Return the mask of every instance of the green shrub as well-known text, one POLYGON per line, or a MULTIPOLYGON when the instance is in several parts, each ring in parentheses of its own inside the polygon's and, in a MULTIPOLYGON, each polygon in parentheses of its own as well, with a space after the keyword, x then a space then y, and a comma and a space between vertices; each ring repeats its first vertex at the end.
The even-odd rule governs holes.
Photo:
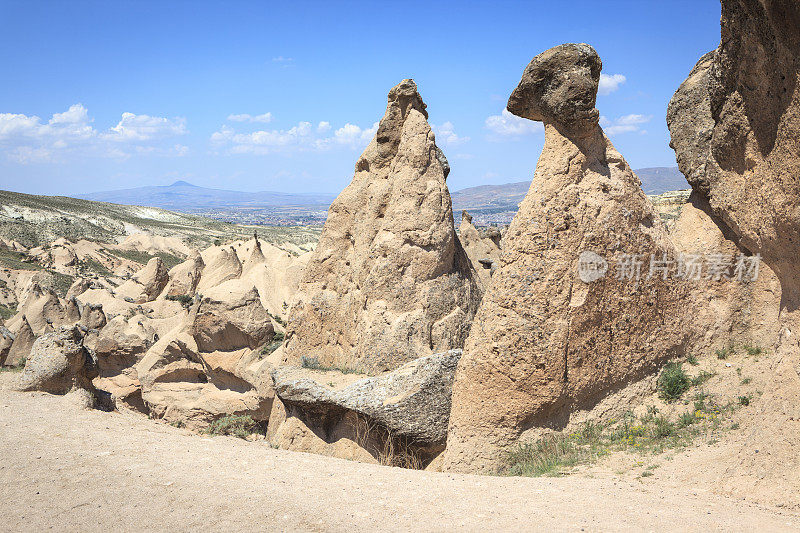
POLYGON ((658 379, 657 386, 662 398, 669 401, 673 401, 681 397, 682 394, 691 387, 691 380, 682 367, 681 363, 669 363, 662 371, 658 379))
POLYGON ((694 414, 690 412, 686 412, 681 415, 678 420, 678 426, 682 428, 694 424, 696 421, 694 414))
POLYGON ((0 305, 0 317, 4 320, 8 320, 16 314, 16 307, 12 305, 10 306, 0 305))
POLYGON ((654 419, 654 426, 653 431, 654 437, 659 438, 665 438, 671 436, 674 432, 674 426, 665 416, 659 416, 654 419))
POLYGON ((184 308, 188 308, 191 304, 194 298, 190 295, 186 294, 182 294, 180 295, 168 295, 165 297, 167 300, 179 302, 184 308))
POLYGON ((244 439, 253 434, 259 433, 260 425, 248 415, 228 415, 212 422, 204 432, 210 435, 228 435, 238 437, 244 439))
POLYGON ((716 350, 716 355, 718 359, 722 360, 727 359, 727 357, 733 353, 733 347, 727 347, 729 348, 724 348, 716 350))
POLYGON ((759 355, 763 353, 763 352, 762 348, 756 346, 748 345, 744 345, 744 349, 745 349, 748 355, 753 356, 759 355))
POLYGON ((687 361, 690 365, 695 366, 699 365, 699 363, 695 355, 690 354, 687 358, 687 361))
POLYGON ((745 378, 741 380, 741 382, 742 385, 746 385, 752 382, 752 378, 748 377, 745 378))
POLYGON ((318 370, 322 368, 319 360, 317 357, 307 356, 301 356, 301 364, 302 368, 318 370))
POLYGON ((748 406, 750 403, 750 397, 748 396, 739 396, 738 400, 740 405, 744 406, 748 406))

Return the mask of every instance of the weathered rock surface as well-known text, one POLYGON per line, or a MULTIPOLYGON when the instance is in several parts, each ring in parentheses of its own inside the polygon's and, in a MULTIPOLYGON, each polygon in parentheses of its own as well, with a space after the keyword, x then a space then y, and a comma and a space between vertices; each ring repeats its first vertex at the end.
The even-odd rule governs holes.
POLYGON ((94 393, 93 378, 97 376, 96 361, 83 345, 83 335, 79 327, 61 327, 57 332, 46 334, 36 340, 24 369, 19 378, 17 386, 21 391, 42 391, 54 394, 66 394, 75 389, 82 389, 94 393))
POLYGON ((437 468, 473 471, 493 471, 502 463, 502 452, 524 433, 565 426, 573 409, 592 405, 607 393, 656 369, 666 359, 682 354, 692 330, 680 321, 687 291, 681 283, 658 274, 648 279, 647 258, 675 257, 675 251, 631 169, 602 132, 594 106, 601 65, 600 57, 586 44, 564 44, 533 58, 507 105, 513 114, 545 123, 545 144, 529 191, 504 238, 500 262, 474 322, 455 376, 447 449, 437 461, 437 468), (597 276, 581 279, 579 257, 587 250, 605 259, 606 273, 597 260, 597 276), (629 254, 636 254, 645 265, 639 279, 629 254), (628 263, 634 268, 629 278, 619 267, 628 263))
POLYGON ((462 350, 453 350, 448 352, 423 357, 406 364, 391 373, 360 380, 340 390, 334 390, 318 381, 324 380, 324 374, 314 373, 291 367, 278 367, 272 373, 276 394, 285 406, 304 412, 306 419, 312 419, 318 424, 317 431, 322 431, 334 421, 342 418, 348 410, 382 426, 397 437, 405 437, 416 443, 427 445, 444 445, 446 439, 453 377, 462 350))
POLYGON ((482 236, 478 230, 472 223, 472 218, 465 210, 462 214, 461 223, 459 227, 459 238, 484 288, 487 288, 491 280, 491 275, 500 257, 500 252, 499 239, 495 239, 482 236))
POLYGON ((394 369, 417 357, 462 347, 480 298, 475 274, 454 230, 450 197, 445 180, 450 170, 429 126, 425 106, 412 80, 404 80, 389 92, 387 108, 376 135, 357 162, 353 180, 331 206, 320 241, 307 266, 288 323, 285 351, 287 363, 296 364, 302 356, 316 357, 324 365, 353 367, 371 374, 394 369))
POLYGON ((242 283, 237 280, 231 280, 205 292, 200 303, 190 330, 200 352, 229 351, 245 348, 254 349, 261 346, 273 338, 274 331, 270 318, 261 303, 258 291, 253 287, 242 283))
POLYGON ((17 328, 14 332, 14 337, 6 358, 3 364, 6 366, 15 367, 19 366, 24 363, 29 356, 34 343, 36 339, 36 337, 25 315, 23 315, 17 328))
POLYGON ((166 296, 174 297, 185 295, 194 295, 202 274, 205 264, 200 253, 195 253, 193 257, 174 267, 169 272, 170 279, 162 294, 166 296))
POLYGON ((169 274, 160 257, 154 257, 148 261, 147 265, 136 273, 131 279, 117 289, 123 296, 127 296, 131 298, 137 303, 145 303, 155 300, 167 285, 170 279, 169 274))
POLYGON ((800 303, 800 273, 796 265, 800 252, 800 141, 800 15, 800 4, 791 0, 722 0, 722 38, 719 48, 702 57, 672 98, 668 109, 667 120, 680 169, 697 193, 707 200, 712 213, 739 238, 741 246, 753 253, 760 253, 782 281, 784 308, 796 309, 800 303))

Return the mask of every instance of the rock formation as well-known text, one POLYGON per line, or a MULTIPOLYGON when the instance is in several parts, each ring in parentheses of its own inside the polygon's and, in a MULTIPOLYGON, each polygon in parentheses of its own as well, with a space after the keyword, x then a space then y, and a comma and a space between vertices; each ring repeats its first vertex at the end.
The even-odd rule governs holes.
POLYGON ((184 262, 172 268, 169 273, 170 280, 163 292, 165 296, 174 297, 186 295, 194 295, 196 289, 202 275, 205 264, 200 253, 196 253, 184 262))
POLYGON ((722 0, 721 39, 719 47, 701 58, 674 95, 668 107, 667 120, 680 169, 690 183, 700 208, 746 254, 760 254, 763 259, 757 287, 769 281, 773 271, 781 285, 771 290, 779 304, 780 319, 775 321, 776 310, 756 307, 755 317, 766 314, 773 328, 756 323, 752 333, 766 339, 762 345, 773 347, 777 363, 769 386, 759 400, 765 428, 749 436, 740 446, 735 446, 731 453, 738 454, 740 471, 759 472, 758 478, 744 482, 746 476, 721 475, 717 485, 727 490, 740 490, 743 483, 749 492, 761 487, 783 486, 790 494, 793 480, 800 478, 800 465, 797 461, 796 437, 800 429, 797 398, 800 385, 800 273, 797 264, 800 251, 800 79, 800 3, 792 0, 722 0), (754 456, 752 449, 762 452, 754 456))
POLYGON ((3 364, 6 366, 15 367, 22 365, 29 356, 34 343, 36 339, 36 337, 27 319, 27 317, 23 315, 17 328, 14 332, 14 337, 6 358, 3 364))
POLYGON ((24 391, 41 391, 62 395, 76 390, 83 394, 86 406, 95 406, 99 400, 97 391, 91 381, 97 376, 96 361, 82 343, 83 335, 79 328, 74 326, 70 327, 64 326, 56 332, 46 334, 35 341, 29 358, 17 384, 18 389, 24 391))
POLYGON ((207 291, 200 303, 189 332, 194 338, 200 352, 231 351, 245 348, 254 349, 261 346, 273 338, 274 330, 268 314, 261 304, 258 292, 255 288, 246 286, 237 280, 231 280, 207 291))
POLYGON ((454 230, 450 197, 445 180, 450 169, 427 122, 426 108, 413 80, 404 80, 389 92, 387 108, 376 135, 357 162, 353 179, 331 206, 320 240, 306 269, 287 324, 286 361, 296 365, 302 356, 317 358, 323 365, 357 368, 371 374, 393 369, 416 358, 462 346, 480 298, 474 272, 454 230))
POLYGON ((123 296, 127 296, 131 298, 137 303, 145 303, 155 300, 160 294, 170 280, 168 272, 160 257, 154 257, 148 261, 147 265, 136 273, 131 279, 117 289, 123 296))
MULTIPOLYGON (((347 438, 364 448, 364 442, 358 442, 357 427, 351 427, 357 417, 367 427, 378 425, 387 435, 395 439, 405 439, 407 443, 430 454, 442 450, 446 440, 453 376, 462 351, 455 350, 448 352, 419 358, 388 374, 363 379, 337 390, 317 382, 325 377, 318 372, 288 367, 279 367, 273 373, 276 395, 281 400, 275 403, 270 420, 268 435, 273 443, 283 448, 307 450, 307 445, 294 447, 298 434, 303 434, 302 440, 320 440, 313 448, 333 448, 337 440, 347 438)), ((365 437, 374 436, 374 430, 363 432, 365 437)), ((372 449, 372 456, 377 455, 377 450, 372 449)))
POLYGON ((537 55, 525 69, 520 83, 509 99, 508 110, 517 116, 545 123, 545 144, 528 193, 503 239, 503 252, 469 336, 455 377, 447 449, 437 460, 436 468, 473 471, 493 471, 502 463, 502 452, 526 432, 532 437, 544 428, 564 428, 573 409, 592 405, 610 391, 655 370, 660 363, 683 352, 690 329, 679 323, 685 290, 682 284, 659 274, 648 276, 648 258, 676 257, 673 248, 632 170, 600 129, 595 102, 602 62, 593 48, 585 44, 565 44, 537 55))
POLYGON ((800 6, 793 0, 722 0, 722 37, 720 47, 702 57, 670 101, 667 120, 679 166, 697 194, 706 199, 712 214, 736 235, 742 247, 752 253, 760 253, 782 281, 784 309, 793 310, 800 306, 800 272, 795 265, 800 252, 800 99, 800 6))
POLYGON ((459 229, 459 238, 474 268, 478 274, 478 278, 483 285, 484 289, 488 287, 494 267, 498 262, 500 255, 499 239, 495 240, 489 237, 482 236, 478 230, 472 223, 472 218, 465 210, 462 214, 461 223, 459 229))

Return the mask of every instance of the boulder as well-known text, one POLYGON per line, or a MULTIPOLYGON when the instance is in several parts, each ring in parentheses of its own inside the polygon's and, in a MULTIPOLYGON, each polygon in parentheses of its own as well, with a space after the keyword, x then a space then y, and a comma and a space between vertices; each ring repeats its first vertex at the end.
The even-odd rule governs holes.
POLYGON ((200 253, 195 253, 194 256, 174 267, 169 272, 170 280, 163 292, 164 296, 173 297, 187 295, 194 295, 202 274, 205 264, 200 253))
POLYGON ((353 180, 332 204, 318 244, 309 261, 289 316, 285 348, 286 364, 297 364, 302 356, 316 357, 323 365, 350 367, 372 374, 395 369, 418 357, 462 347, 481 296, 476 275, 456 235, 453 223, 451 200, 445 180, 450 170, 427 121, 426 108, 412 80, 404 80, 389 92, 387 109, 374 138, 358 160, 353 180))
POLYGON ((272 339, 274 331, 270 318, 262 304, 257 290, 237 280, 230 280, 215 288, 208 290, 200 302, 190 328, 190 333, 197 344, 198 350, 202 352, 231 351, 245 348, 254 349, 261 346, 272 339))
POLYGON ((3 366, 8 355, 11 347, 13 343, 15 336, 9 329, 4 326, 0 326, 0 366, 3 366))
POLYGON ((675 250, 632 170, 603 133, 594 107, 601 66, 600 58, 590 45, 562 44, 532 59, 508 101, 508 110, 519 117, 545 122, 545 143, 530 188, 503 239, 502 254, 468 338, 455 376, 447 449, 437 461, 437 469, 492 472, 502 466, 503 451, 519 441, 552 429, 564 428, 574 410, 591 407, 606 394, 656 370, 666 360, 683 354, 693 331, 684 321, 688 292, 684 284, 671 277, 648 276, 648 259, 676 258, 675 250), (636 275, 637 261, 643 261, 641 276, 636 275))
MULTIPOLYGON (((291 413, 301 412, 304 420, 317 422, 316 433, 324 432, 326 425, 330 426, 330 419, 343 418, 346 412, 352 412, 363 417, 371 423, 380 425, 395 437, 406 438, 418 445, 443 447, 446 440, 453 377, 462 350, 454 350, 447 352, 423 357, 408 363, 393 372, 360 380, 340 390, 335 390, 319 382, 325 380, 325 373, 315 372, 289 367, 278 367, 272 372, 276 396, 291 413)), ((277 433, 275 421, 270 421, 271 431, 277 433)))
POLYGON ((90 330, 94 329, 101 330, 107 323, 107 318, 103 310, 102 304, 87 303, 87 304, 83 306, 80 319, 80 324, 84 327, 90 330))
POLYGON ((83 334, 77 326, 68 327, 64 326, 55 332, 46 334, 36 340, 24 369, 19 378, 17 388, 22 391, 40 391, 62 395, 77 389, 81 389, 94 395, 96 391, 91 380, 97 376, 97 368, 95 359, 83 345, 83 334))

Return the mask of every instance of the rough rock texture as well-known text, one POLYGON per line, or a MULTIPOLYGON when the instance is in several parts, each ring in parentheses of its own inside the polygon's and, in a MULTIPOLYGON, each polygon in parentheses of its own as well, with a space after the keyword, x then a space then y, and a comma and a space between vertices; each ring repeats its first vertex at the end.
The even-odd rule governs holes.
POLYGON ((572 410, 592 405, 609 392, 656 369, 666 359, 683 354, 691 329, 679 321, 687 292, 683 284, 657 275, 647 280, 648 255, 675 257, 675 252, 632 170, 599 128, 595 99, 602 62, 593 49, 586 44, 566 44, 550 49, 532 60, 507 105, 512 114, 545 122, 545 144, 528 193, 504 237, 500 262, 473 324, 455 378, 447 448, 435 467, 454 470, 493 471, 502 463, 502 451, 528 430, 531 436, 545 428, 564 428, 572 410), (603 277, 582 279, 579 258, 587 250, 607 260, 609 269, 603 277), (618 276, 627 254, 639 254, 644 263, 641 279, 618 276))
MULTIPOLYGON (((699 332, 703 335, 692 344, 693 353, 712 353, 715 349, 725 348, 731 345, 770 346, 774 344, 780 329, 779 315, 781 296, 780 282, 767 264, 762 263, 756 280, 745 283, 727 279, 706 279, 690 285, 693 305, 693 323, 704 325, 699 332)), ((736 245, 737 237, 711 215, 706 200, 694 192, 681 210, 670 236, 679 253, 690 254, 720 254, 726 257, 737 257, 743 251, 736 245)))
POLYGON ((445 180, 450 170, 429 126, 425 106, 412 80, 404 80, 389 92, 387 108, 376 135, 357 162, 353 180, 330 207, 329 214, 318 245, 306 269, 287 325, 286 362, 296 364, 302 356, 316 357, 324 365, 354 367, 371 374, 393 369, 417 357, 462 347, 480 298, 474 272, 454 230, 450 197, 445 180))
POLYGON ((6 366, 15 367, 19 366, 24 363, 29 356, 34 343, 36 339, 36 337, 26 317, 24 314, 18 327, 14 332, 14 337, 13 342, 10 347, 6 358, 3 364, 6 366))
MULTIPOLYGON (((370 421, 379 424, 397 437, 405 437, 418 444, 429 446, 444 445, 446 439, 453 377, 462 350, 454 350, 419 358, 390 373, 360 380, 340 390, 334 390, 316 380, 324 381, 324 375, 317 373, 313 375, 291 367, 279 367, 272 372, 276 395, 291 412, 296 413, 308 422, 315 424, 315 433, 322 433, 342 419, 348 411, 364 417, 370 421)), ((281 431, 275 427, 278 421, 270 421, 271 432, 275 433, 281 431)))
POLYGON ((472 218, 465 210, 462 214, 461 223, 459 227, 459 238, 475 270, 478 274, 478 278, 483 285, 484 290, 488 287, 494 268, 498 261, 500 256, 500 252, 499 239, 496 240, 490 237, 483 237, 475 226, 471 223, 472 218))
POLYGON ((4 365, 4 364, 14 340, 14 335, 9 329, 4 326, 0 326, 0 366, 4 365))
POLYGON ((229 247, 214 247, 203 252, 202 257, 205 264, 201 278, 196 288, 197 291, 202 293, 208 289, 217 286, 226 281, 239 278, 242 273, 242 265, 237 255, 235 250, 229 247))
POLYGON ((237 280, 231 280, 213 289, 208 290, 201 301, 190 330, 200 352, 231 351, 243 348, 255 349, 272 339, 274 330, 268 314, 261 303, 258 292, 255 288, 246 286, 237 280))
POLYGON ((164 295, 173 297, 184 295, 194 295, 196 289, 199 283, 205 264, 200 254, 196 253, 193 257, 174 267, 169 272, 170 280, 163 292, 164 295))
POLYGON ((782 281, 784 308, 791 311, 800 306, 800 275, 796 265, 800 250, 800 79, 800 4, 792 0, 722 0, 722 39, 718 49, 702 57, 672 98, 668 109, 667 120, 680 168, 696 192, 706 198, 713 214, 739 238, 742 246, 753 253, 760 253, 782 281))
POLYGON ((138 304, 154 300, 161 292, 165 287, 169 281, 169 274, 160 257, 154 257, 148 261, 147 265, 133 276, 133 280, 142 286, 141 295, 136 299, 138 304))
POLYGON ((24 370, 20 376, 17 386, 21 391, 42 391, 54 394, 66 394, 75 389, 82 389, 93 392, 92 379, 97 376, 96 361, 83 345, 83 335, 79 327, 61 327, 57 332, 43 335, 35 342, 24 370))

